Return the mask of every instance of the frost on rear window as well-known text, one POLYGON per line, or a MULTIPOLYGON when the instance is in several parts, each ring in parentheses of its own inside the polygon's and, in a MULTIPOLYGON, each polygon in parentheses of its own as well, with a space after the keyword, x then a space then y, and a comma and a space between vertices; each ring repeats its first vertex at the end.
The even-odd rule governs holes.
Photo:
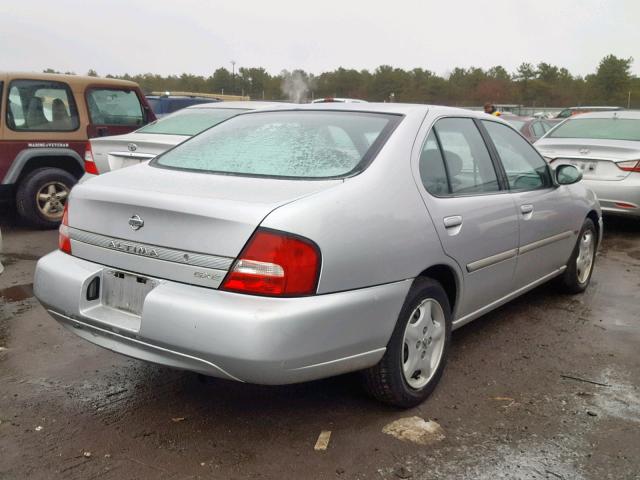
POLYGON ((321 178, 342 176, 357 169, 373 143, 382 133, 393 119, 388 115, 347 112, 288 111, 284 112, 269 112, 241 115, 199 135, 161 156, 155 162, 161 166, 233 174, 284 177, 321 178))

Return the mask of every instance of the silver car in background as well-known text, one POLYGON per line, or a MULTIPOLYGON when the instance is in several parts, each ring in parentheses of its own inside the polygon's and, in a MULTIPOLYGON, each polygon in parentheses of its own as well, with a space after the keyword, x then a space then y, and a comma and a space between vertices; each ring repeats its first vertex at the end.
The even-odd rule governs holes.
POLYGON ((90 342, 129 356, 226 379, 263 384, 300 382, 360 370, 369 393, 383 401, 403 408, 419 404, 434 390, 446 363, 452 331, 554 277, 570 293, 582 292, 589 284, 602 231, 601 212, 595 196, 579 182, 581 173, 569 164, 553 170, 522 136, 500 119, 478 112, 435 106, 392 104, 318 104, 242 113, 194 137, 148 163, 90 179, 74 188, 60 229, 59 250, 39 259, 34 280, 35 295, 56 320, 90 342))
POLYGON ((554 165, 565 163, 574 165, 582 171, 584 184, 595 192, 604 212, 640 218, 640 111, 622 111, 587 113, 570 118, 550 131, 534 145, 554 165))
POLYGON ((271 102, 249 101, 240 101, 236 102, 222 102, 199 104, 182 109, 172 114, 163 117, 133 132, 122 135, 93 138, 88 142, 85 154, 85 170, 88 175, 94 175, 101 174, 149 160, 195 135, 219 123, 240 113, 261 108, 276 106, 281 104, 271 102))

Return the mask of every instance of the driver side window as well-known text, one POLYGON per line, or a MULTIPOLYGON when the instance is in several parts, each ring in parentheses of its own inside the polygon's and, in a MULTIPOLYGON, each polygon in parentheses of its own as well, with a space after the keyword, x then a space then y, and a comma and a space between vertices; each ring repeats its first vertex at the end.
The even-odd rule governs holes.
POLYGON ((497 122, 482 120, 484 125, 497 150, 508 178, 509 188, 517 191, 538 189, 552 187, 552 182, 547 163, 526 140, 510 128, 497 122))

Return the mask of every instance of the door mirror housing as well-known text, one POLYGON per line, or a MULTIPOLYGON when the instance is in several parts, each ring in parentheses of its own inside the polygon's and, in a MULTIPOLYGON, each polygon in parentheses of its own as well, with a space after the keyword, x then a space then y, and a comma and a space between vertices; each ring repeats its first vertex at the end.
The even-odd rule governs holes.
POLYGON ((556 182, 560 185, 568 185, 576 183, 582 179, 582 172, 577 168, 573 165, 563 164, 565 165, 559 165, 555 170, 555 176, 556 182))

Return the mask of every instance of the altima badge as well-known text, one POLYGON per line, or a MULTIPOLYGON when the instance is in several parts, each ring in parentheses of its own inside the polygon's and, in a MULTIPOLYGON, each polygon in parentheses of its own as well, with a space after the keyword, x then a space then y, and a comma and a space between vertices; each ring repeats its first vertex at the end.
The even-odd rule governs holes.
POLYGON ((144 226, 144 222, 142 218, 138 215, 137 214, 132 216, 129 220, 129 224, 134 231, 138 230, 144 226))

